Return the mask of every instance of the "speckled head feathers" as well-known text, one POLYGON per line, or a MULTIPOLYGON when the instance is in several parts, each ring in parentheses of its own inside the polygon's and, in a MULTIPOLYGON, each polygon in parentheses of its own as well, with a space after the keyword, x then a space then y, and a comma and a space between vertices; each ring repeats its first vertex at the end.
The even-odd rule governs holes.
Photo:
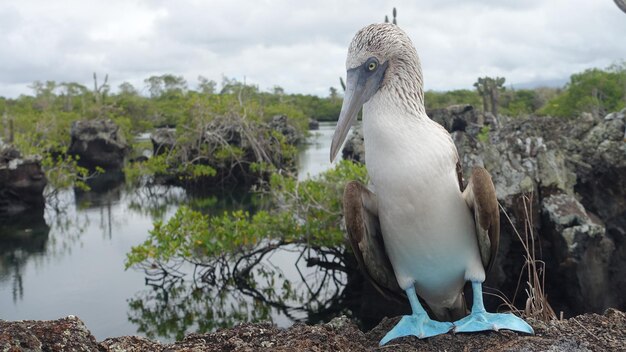
POLYGON ((371 57, 376 57, 381 63, 389 62, 389 67, 385 75, 381 89, 391 89, 402 100, 402 104, 413 110, 423 111, 423 82, 420 63, 416 50, 408 35, 396 25, 387 23, 373 24, 365 27, 358 31, 350 44, 345 68, 349 69, 359 66, 371 57))
POLYGON ((373 24, 363 28, 357 32, 350 45, 346 65, 348 69, 355 67, 366 61, 369 57, 374 56, 382 62, 392 58, 399 57, 412 56, 416 59, 417 55, 414 47, 408 35, 396 25, 387 23, 382 24, 373 24))

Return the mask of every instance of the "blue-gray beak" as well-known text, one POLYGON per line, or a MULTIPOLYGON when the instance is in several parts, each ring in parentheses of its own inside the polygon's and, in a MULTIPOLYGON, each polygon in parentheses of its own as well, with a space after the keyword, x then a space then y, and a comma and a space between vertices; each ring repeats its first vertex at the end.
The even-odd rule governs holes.
POLYGON ((383 80, 384 74, 388 64, 387 62, 381 65, 373 58, 360 65, 347 71, 346 89, 342 106, 336 129, 333 136, 330 153, 330 162, 334 161, 341 147, 346 139, 348 133, 363 105, 377 92, 381 85, 383 80), (371 70, 371 65, 373 61, 375 64, 375 69, 371 70))

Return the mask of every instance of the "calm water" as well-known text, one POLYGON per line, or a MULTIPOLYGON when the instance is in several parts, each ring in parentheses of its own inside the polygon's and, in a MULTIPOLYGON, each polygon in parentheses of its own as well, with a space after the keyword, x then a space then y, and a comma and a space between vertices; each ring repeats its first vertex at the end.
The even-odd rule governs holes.
MULTIPOLYGON (((156 219, 167 220, 181 204, 190 204, 195 208, 210 213, 221 212, 226 209, 254 208, 254 204, 245 192, 223 194, 194 198, 189 196, 183 189, 174 187, 129 188, 114 178, 102 191, 86 193, 77 193, 71 190, 61 192, 48 203, 44 216, 33 214, 32 218, 13 219, 0 225, 0 319, 9 320, 36 319, 55 319, 72 314, 82 318, 98 340, 113 336, 140 334, 171 341, 181 331, 195 331, 199 325, 209 321, 216 326, 204 326, 205 330, 246 320, 270 318, 280 326, 290 325, 294 320, 307 319, 308 310, 301 307, 304 300, 309 309, 312 303, 309 297, 296 295, 279 300, 288 307, 260 308, 260 299, 249 292, 243 293, 231 288, 216 289, 215 285, 193 283, 192 268, 187 264, 177 269, 187 274, 183 280, 171 277, 157 285, 148 285, 144 270, 124 270, 124 260, 131 247, 144 242, 156 219)), ((264 292, 266 297, 272 298, 272 289, 290 280, 294 282, 320 274, 306 266, 304 261, 296 261, 302 252, 296 248, 286 248, 263 259, 264 268, 281 272, 278 277, 269 279, 264 292)), ((329 167, 328 159, 329 147, 334 125, 322 123, 300 154, 300 178, 316 175, 329 167)), ((337 288, 325 282, 320 295, 333 295, 337 288)), ((262 282, 264 273, 261 269, 255 276, 262 282)), ((344 277, 338 277, 333 283, 340 286, 344 277)))

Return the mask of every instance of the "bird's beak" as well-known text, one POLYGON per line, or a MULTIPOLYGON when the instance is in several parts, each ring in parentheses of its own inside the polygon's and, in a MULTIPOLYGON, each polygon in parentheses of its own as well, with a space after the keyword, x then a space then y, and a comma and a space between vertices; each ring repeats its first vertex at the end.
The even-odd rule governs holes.
POLYGON ((367 73, 364 68, 365 64, 361 66, 350 69, 347 72, 346 89, 342 106, 336 129, 334 133, 331 145, 330 158, 331 163, 335 159, 346 138, 349 131, 363 105, 377 92, 381 85, 388 63, 384 62, 375 72, 367 73))
POLYGON ((352 69, 347 71, 346 89, 340 114, 336 128, 332 139, 330 155, 330 161, 333 162, 337 155, 340 148, 343 144, 352 125, 356 119, 358 113, 365 102, 364 96, 364 84, 359 85, 358 68, 356 69, 352 69))

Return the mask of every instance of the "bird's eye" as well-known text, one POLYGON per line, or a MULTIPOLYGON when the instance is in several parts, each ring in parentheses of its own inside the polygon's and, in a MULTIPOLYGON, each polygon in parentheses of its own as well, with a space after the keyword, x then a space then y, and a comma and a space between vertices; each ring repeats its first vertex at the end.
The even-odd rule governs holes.
POLYGON ((370 71, 374 71, 377 67, 377 63, 373 61, 368 64, 368 70, 370 71))

